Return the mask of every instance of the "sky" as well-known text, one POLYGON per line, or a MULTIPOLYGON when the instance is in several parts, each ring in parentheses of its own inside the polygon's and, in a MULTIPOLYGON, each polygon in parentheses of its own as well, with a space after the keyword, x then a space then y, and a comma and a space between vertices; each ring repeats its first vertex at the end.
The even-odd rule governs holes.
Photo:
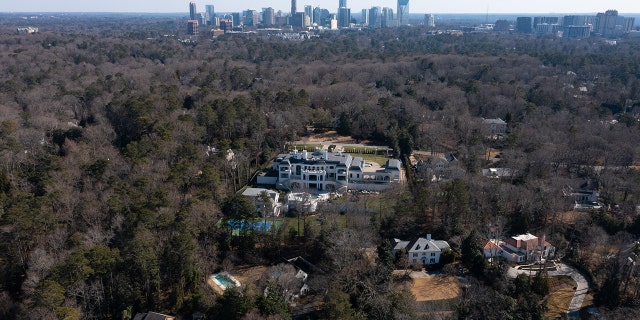
MULTIPOLYGON (((537 0, 533 1, 507 0, 410 0, 409 12, 414 13, 487 13, 495 14, 504 13, 590 13, 603 12, 609 9, 617 9, 620 14, 627 13, 640 13, 640 0, 537 0)), ((188 12, 188 0, 82 0, 2 0, 0 7, 0 12, 126 12, 169 13, 188 12)), ((216 12, 236 12, 248 9, 260 10, 265 7, 271 7, 286 12, 290 12, 290 0, 242 0, 236 1, 196 0, 198 12, 204 11, 205 4, 214 4, 216 12)), ((348 7, 355 13, 364 8, 375 6, 396 8, 396 0, 347 0, 348 7)), ((319 6, 328 9, 332 12, 337 11, 338 0, 325 1, 315 0, 297 0, 298 11, 302 11, 305 5, 319 6)))

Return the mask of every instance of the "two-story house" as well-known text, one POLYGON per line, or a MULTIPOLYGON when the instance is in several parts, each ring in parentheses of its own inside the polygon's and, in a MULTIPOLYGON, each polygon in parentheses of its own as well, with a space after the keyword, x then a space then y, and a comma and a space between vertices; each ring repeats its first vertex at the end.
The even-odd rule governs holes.
POLYGON ((545 240, 545 236, 538 237, 529 233, 510 237, 503 240, 491 239, 487 242, 483 248, 485 258, 502 257, 509 261, 515 263, 519 263, 540 261, 544 259, 552 258, 555 254, 555 247, 553 246, 545 240))
POLYGON ((421 237, 413 241, 403 241, 398 239, 394 239, 396 244, 393 250, 394 256, 401 250, 404 249, 407 251, 409 265, 420 264, 424 265, 439 264, 441 253, 445 250, 450 248, 448 242, 441 240, 432 240, 430 234, 427 234, 425 238, 421 237))

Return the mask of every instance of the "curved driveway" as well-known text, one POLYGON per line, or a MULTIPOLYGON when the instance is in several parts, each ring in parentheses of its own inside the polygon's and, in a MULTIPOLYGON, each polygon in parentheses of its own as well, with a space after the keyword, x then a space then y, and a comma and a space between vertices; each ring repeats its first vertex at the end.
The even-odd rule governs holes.
MULTIPOLYGON (((580 310, 585 297, 589 289, 588 282, 584 276, 574 268, 562 263, 555 263, 556 271, 548 271, 549 276, 554 276, 569 275, 576 283, 576 291, 568 309, 568 315, 569 319, 580 319, 579 314, 579 310, 580 310)), ((519 274, 524 274, 529 275, 536 271, 521 270, 511 267, 508 270, 508 277, 515 278, 519 274)))

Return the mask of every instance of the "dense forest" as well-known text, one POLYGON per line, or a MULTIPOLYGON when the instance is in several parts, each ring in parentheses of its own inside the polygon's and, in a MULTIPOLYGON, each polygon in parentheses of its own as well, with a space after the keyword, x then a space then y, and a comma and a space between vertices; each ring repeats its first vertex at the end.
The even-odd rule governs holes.
MULTIPOLYGON (((25 22, 18 16, 5 15, 0 24, 0 319, 131 319, 137 312, 158 311, 189 318, 197 311, 212 319, 408 319, 442 317, 465 319, 542 319, 547 288, 523 278, 507 279, 503 263, 491 264, 479 257, 488 225, 498 225, 505 236, 526 232, 544 233, 558 249, 557 256, 587 274, 599 312, 611 318, 640 316, 640 280, 635 270, 623 272, 626 259, 635 259, 635 238, 640 235, 640 148, 640 39, 621 39, 614 45, 596 38, 576 40, 497 33, 427 35, 422 26, 328 33, 303 41, 287 41, 247 35, 224 36, 186 41, 184 21, 171 18, 84 15, 39 19, 40 33, 20 35, 14 29, 25 22), (248 232, 235 237, 222 221, 229 218, 250 218, 256 213, 237 192, 290 143, 306 135, 309 127, 392 148, 405 164, 408 183, 378 196, 375 215, 364 209, 335 212, 328 208, 320 228, 268 233, 248 232), (427 234, 451 242, 455 256, 449 262, 463 265, 468 284, 466 294, 454 302, 453 313, 444 315, 416 309, 410 291, 394 286, 392 240, 427 234), (325 271, 311 280, 321 303, 314 311, 296 315, 286 300, 287 281, 265 277, 253 286, 267 291, 231 290, 217 296, 204 281, 210 273, 255 264, 279 268, 282 259, 301 255, 325 271), (454 154, 461 166, 450 179, 433 182, 411 168, 409 158, 415 150, 454 154), (566 186, 579 187, 587 182, 599 185, 603 208, 566 219, 573 203, 562 192, 566 186), (485 135, 481 118, 503 118, 510 132, 501 140, 485 135), (487 167, 510 168, 515 174, 508 180, 487 179, 480 174, 487 167), (375 248, 375 262, 362 253, 363 248, 375 248), (223 151, 233 149, 233 161, 223 151), (349 223, 335 223, 343 215, 349 223), (211 146, 223 152, 209 153, 211 146)), ((371 198, 352 199, 356 207, 371 207, 371 198)))

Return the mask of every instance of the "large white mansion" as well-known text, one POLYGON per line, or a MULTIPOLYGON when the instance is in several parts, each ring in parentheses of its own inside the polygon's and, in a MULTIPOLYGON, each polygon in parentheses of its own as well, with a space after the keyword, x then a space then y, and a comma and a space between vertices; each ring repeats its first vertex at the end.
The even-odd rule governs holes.
POLYGON ((383 190, 389 188, 390 184, 400 182, 402 178, 402 169, 401 162, 396 159, 389 159, 384 166, 367 162, 361 157, 354 157, 350 154, 339 152, 330 152, 318 149, 313 152, 293 150, 288 154, 280 154, 274 159, 272 168, 270 173, 259 176, 257 183, 263 185, 275 185, 276 189, 289 190, 335 191, 341 188, 361 190, 383 190))

